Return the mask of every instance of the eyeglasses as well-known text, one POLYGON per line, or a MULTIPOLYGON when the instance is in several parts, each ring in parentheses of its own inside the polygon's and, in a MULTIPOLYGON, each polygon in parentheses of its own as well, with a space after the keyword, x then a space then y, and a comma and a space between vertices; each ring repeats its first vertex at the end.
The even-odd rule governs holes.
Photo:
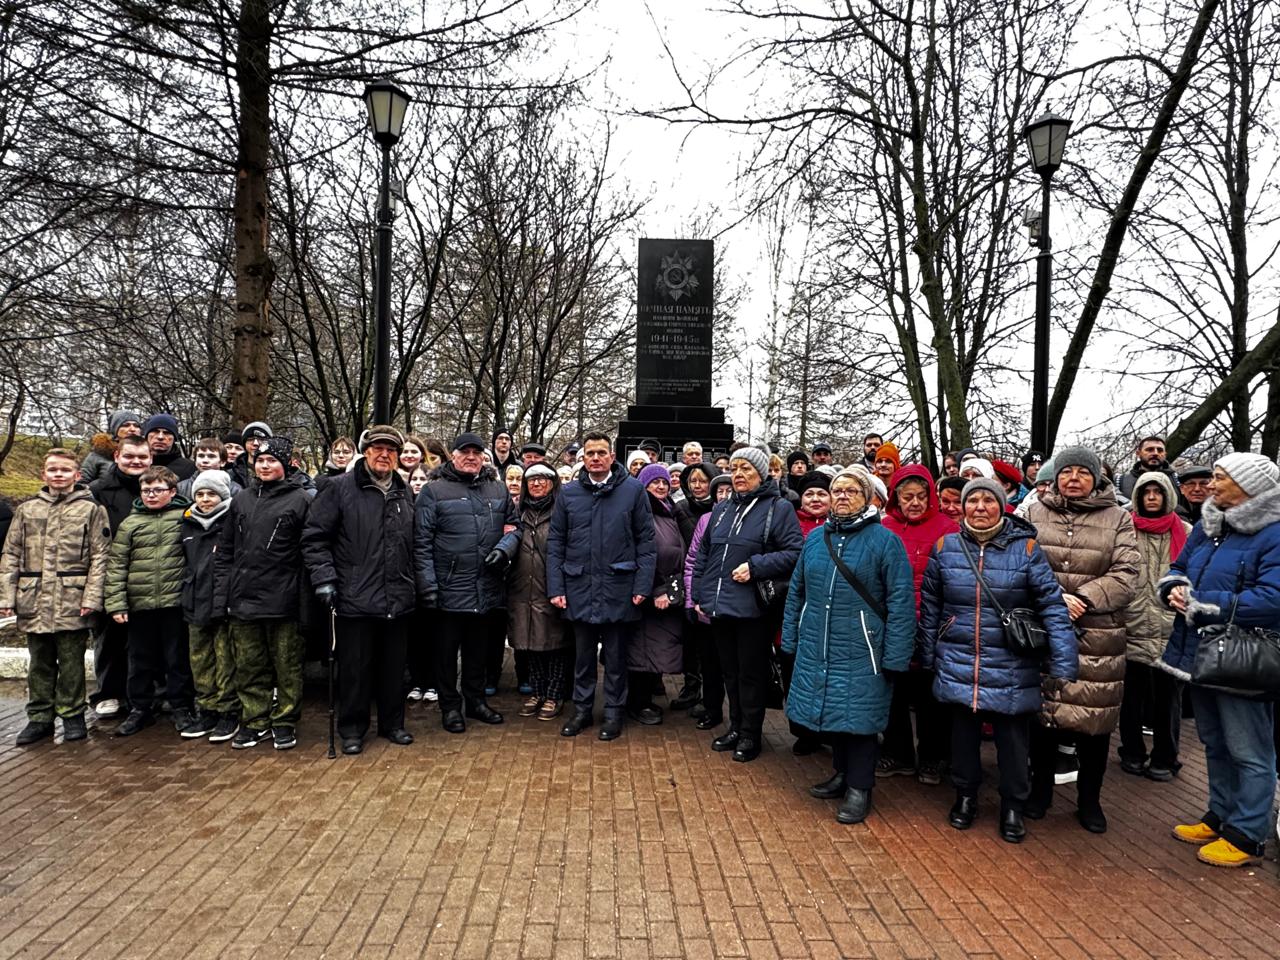
POLYGON ((837 491, 832 491, 830 495, 834 498, 844 499, 858 497, 864 497, 864 495, 861 491, 855 490, 841 490, 837 491))
POLYGON ((170 491, 171 488, 167 487, 151 488, 141 488, 140 492, 142 496, 149 497, 160 496, 170 491))

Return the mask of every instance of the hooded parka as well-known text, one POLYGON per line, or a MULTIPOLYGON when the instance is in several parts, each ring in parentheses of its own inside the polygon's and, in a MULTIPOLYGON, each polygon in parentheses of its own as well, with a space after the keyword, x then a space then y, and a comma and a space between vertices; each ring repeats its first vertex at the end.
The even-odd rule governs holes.
POLYGON ((560 611, 550 603, 546 587, 547 543, 555 501, 561 489, 558 476, 551 479, 552 491, 543 502, 535 502, 529 493, 527 478, 522 483, 520 516, 521 534, 517 550, 510 569, 507 584, 508 639, 513 649, 540 652, 558 650, 571 645, 571 637, 567 635, 560 611))
POLYGON ((888 491, 889 501, 883 520, 884 527, 902 540, 912 569, 916 612, 920 611, 920 588, 933 546, 943 537, 960 531, 955 521, 940 513, 940 502, 933 479, 926 467, 914 464, 901 467, 891 477, 888 491), (897 503, 896 492, 901 483, 911 479, 921 481, 927 490, 928 508, 920 520, 910 521, 897 503))
MULTIPOLYGON (((1172 565, 1172 533, 1151 533, 1135 528, 1136 541, 1140 557, 1139 578, 1135 595, 1128 607, 1126 618, 1128 641, 1126 655, 1127 659, 1150 666, 1156 665, 1163 654, 1174 625, 1175 615, 1160 599, 1156 587, 1172 565)), ((1173 514, 1178 503, 1173 484, 1163 472, 1148 472, 1139 477, 1132 491, 1132 501, 1136 509, 1140 503, 1145 487, 1156 484, 1164 494, 1164 508, 1162 516, 1173 514)), ((1189 534, 1191 526, 1179 518, 1184 532, 1189 534)))
POLYGON ((182 583, 182 607, 185 622, 197 626, 206 626, 225 617, 227 611, 215 609, 214 594, 215 590, 214 559, 225 522, 230 512, 231 499, 218 503, 211 514, 202 514, 193 507, 184 512, 181 530, 181 541, 185 562, 185 571, 182 583))

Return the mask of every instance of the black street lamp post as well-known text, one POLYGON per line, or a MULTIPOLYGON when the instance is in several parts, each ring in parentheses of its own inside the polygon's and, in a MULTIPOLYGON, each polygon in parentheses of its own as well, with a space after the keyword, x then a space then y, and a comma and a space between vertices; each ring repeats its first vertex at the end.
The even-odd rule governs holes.
POLYGON ((1030 153, 1033 168, 1040 174, 1042 182, 1041 208, 1038 236, 1034 357, 1031 448, 1048 456, 1048 396, 1050 333, 1050 291, 1052 258, 1049 223, 1051 178, 1061 164, 1065 142, 1071 124, 1070 120, 1047 112, 1024 128, 1024 136, 1030 153))
POLYGON ((363 98, 367 106, 373 138, 381 148, 381 171, 377 217, 377 249, 375 269, 375 342, 374 397, 374 422, 384 424, 390 421, 390 312, 391 308, 390 277, 392 222, 392 203, 390 169, 391 148, 400 138, 405 115, 411 97, 388 80, 383 79, 367 85, 363 98))

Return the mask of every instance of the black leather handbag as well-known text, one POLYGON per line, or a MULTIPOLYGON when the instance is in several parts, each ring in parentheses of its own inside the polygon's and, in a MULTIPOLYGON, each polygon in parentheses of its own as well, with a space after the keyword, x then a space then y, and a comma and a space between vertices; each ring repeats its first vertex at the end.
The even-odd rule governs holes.
POLYGON ((1018 607, 1006 610, 998 601, 976 565, 962 535, 959 540, 963 552, 978 581, 980 591, 984 592, 996 611, 1002 624, 1006 647, 1016 654, 1031 659, 1043 659, 1049 652, 1048 635, 1037 613, 1030 608, 1018 607))
MULTIPOLYGON (((753 580, 758 598, 765 614, 781 616, 782 610, 785 604, 790 584, 790 578, 769 579, 763 578, 753 580)), ((779 500, 775 496, 770 503, 765 520, 762 549, 767 552, 775 506, 779 500)))
POLYGON ((1280 698, 1280 631, 1259 627, 1243 627, 1234 623, 1243 579, 1242 571, 1238 578, 1229 618, 1226 623, 1209 625, 1198 629, 1199 641, 1191 673, 1193 684, 1249 699, 1268 700, 1280 698))

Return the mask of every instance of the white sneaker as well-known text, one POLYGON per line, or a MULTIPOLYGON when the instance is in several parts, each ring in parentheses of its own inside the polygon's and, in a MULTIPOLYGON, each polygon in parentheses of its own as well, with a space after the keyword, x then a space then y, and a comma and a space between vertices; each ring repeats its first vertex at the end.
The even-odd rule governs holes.
POLYGON ((407 700, 417 702, 423 699, 423 692, 421 688, 415 687, 407 693, 407 700))
POLYGON ((119 699, 105 699, 98 702, 94 709, 96 715, 100 718, 110 718, 118 716, 121 711, 121 705, 119 699))
POLYGON ((423 691, 422 698, 423 700, 429 702, 437 702, 439 698, 437 690, 429 688, 423 691))

